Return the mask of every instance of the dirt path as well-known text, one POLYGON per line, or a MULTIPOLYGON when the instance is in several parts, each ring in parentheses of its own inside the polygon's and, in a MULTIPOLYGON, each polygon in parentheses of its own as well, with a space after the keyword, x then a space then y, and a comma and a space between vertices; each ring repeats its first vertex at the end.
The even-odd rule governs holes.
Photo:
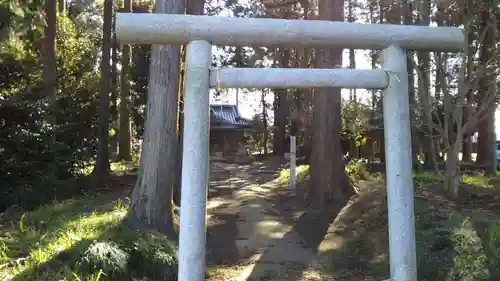
POLYGON ((246 166, 231 165, 219 163, 212 167, 211 196, 208 206, 209 225, 207 255, 209 266, 208 280, 225 280, 230 281, 259 280, 381 280, 387 277, 386 246, 372 239, 387 239, 373 233, 370 228, 386 227, 368 222, 364 215, 384 207, 384 198, 375 194, 366 193, 367 198, 356 198, 346 206, 333 206, 329 212, 313 212, 305 208, 300 191, 297 199, 289 197, 285 188, 275 180, 278 176, 280 165, 278 161, 268 160, 264 162, 246 166))

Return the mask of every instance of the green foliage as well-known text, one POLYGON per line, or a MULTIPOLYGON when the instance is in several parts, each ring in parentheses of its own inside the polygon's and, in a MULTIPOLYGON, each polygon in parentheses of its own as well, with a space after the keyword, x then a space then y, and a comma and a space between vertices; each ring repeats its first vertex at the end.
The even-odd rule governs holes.
POLYGON ((90 19, 84 22, 76 14, 74 19, 60 14, 57 20, 57 94, 58 99, 57 128, 51 128, 44 122, 49 112, 44 100, 45 94, 41 77, 41 61, 37 54, 41 40, 43 21, 39 18, 41 7, 34 4, 29 5, 21 15, 28 21, 32 21, 32 25, 19 32, 17 37, 23 44, 17 49, 10 47, 9 41, 1 43, 2 55, 0 73, 0 101, 2 101, 0 115, 0 138, 2 143, 0 153, 0 172, 4 175, 0 181, 0 211, 13 203, 28 206, 49 200, 66 192, 60 192, 61 185, 48 181, 50 173, 48 163, 55 163, 58 171, 57 178, 63 180, 77 176, 82 169, 95 155, 96 99, 100 77, 95 70, 99 52, 99 33, 85 28, 94 26, 97 19, 90 19), (57 135, 55 154, 51 153, 49 144, 53 133, 57 135))
POLYGON ((102 196, 90 196, 77 200, 69 200, 58 203, 48 204, 32 212, 13 214, 8 218, 4 217, 0 223, 5 226, 0 231, 0 280, 29 281, 78 280, 96 281, 127 280, 132 277, 141 280, 176 280, 177 264, 175 246, 163 235, 151 232, 139 233, 123 222, 126 212, 124 208, 117 210, 116 206, 122 204, 127 199, 101 195, 102 196), (22 217, 24 223, 14 223, 22 217))
POLYGON ((368 180, 371 179, 371 176, 368 169, 368 163, 367 159, 351 159, 346 166, 346 170, 350 178, 354 181, 364 180, 368 180))
MULTIPOLYGON (((474 174, 463 174, 460 178, 463 183, 468 184, 485 187, 498 188, 500 187, 500 179, 496 176, 492 177, 488 176, 483 173, 476 173, 474 174)), ((420 172, 418 173, 414 173, 414 179, 424 182, 428 183, 439 182, 444 182, 444 174, 441 172, 420 172)))
POLYGON ((365 134, 370 131, 371 127, 369 125, 372 119, 373 112, 370 106, 364 104, 356 101, 347 100, 342 102, 341 113, 341 118, 342 124, 341 131, 344 139, 352 140, 356 142, 356 146, 361 146, 366 142, 366 138, 365 134))
MULTIPOLYGON (((485 265, 487 260, 482 250, 481 241, 476 234, 471 221, 467 218, 454 213, 447 213, 423 211, 417 214, 418 242, 418 260, 419 276, 424 280, 441 280, 445 281, 460 280, 468 281, 477 280, 483 280, 488 277, 488 271, 485 265)), ((417 206, 416 210, 422 210, 417 206)))
POLYGON ((127 264, 130 256, 115 243, 107 241, 94 241, 83 254, 81 259, 77 264, 78 270, 85 272, 101 271, 111 278, 118 278, 124 275, 127 269, 127 264))
POLYGON ((269 143, 265 143, 264 135, 267 130, 268 142, 271 140, 271 132, 270 128, 265 126, 262 114, 255 114, 252 119, 252 130, 248 131, 245 131, 245 135, 248 143, 253 145, 254 148, 258 151, 264 151, 264 148, 266 145, 269 146, 269 143))
POLYGON ((500 240, 500 224, 496 216, 489 216, 487 212, 479 212, 475 214, 461 213, 446 207, 445 200, 441 199, 441 206, 427 205, 427 201, 419 200, 415 201, 417 240, 418 273, 420 281, 432 280, 453 281, 458 280, 471 281, 490 280, 491 269, 500 266, 499 252, 500 240))
MULTIPOLYGON (((296 175, 296 183, 300 183, 307 179, 309 176, 310 170, 310 166, 308 165, 300 165, 298 166, 297 166, 295 171, 296 175)), ((285 184, 289 184, 290 182, 290 170, 291 169, 287 168, 280 171, 280 182, 284 183, 285 184)))
POLYGON ((500 268, 500 219, 496 218, 487 222, 486 227, 486 240, 483 244, 486 249, 485 249, 490 256, 488 262, 491 268, 500 268))
POLYGON ((174 246, 160 234, 150 232, 150 233, 139 234, 132 244, 133 246, 130 250, 131 260, 129 264, 130 269, 134 271, 139 276, 151 278, 155 280, 177 280, 177 266, 176 253, 174 250, 174 246))

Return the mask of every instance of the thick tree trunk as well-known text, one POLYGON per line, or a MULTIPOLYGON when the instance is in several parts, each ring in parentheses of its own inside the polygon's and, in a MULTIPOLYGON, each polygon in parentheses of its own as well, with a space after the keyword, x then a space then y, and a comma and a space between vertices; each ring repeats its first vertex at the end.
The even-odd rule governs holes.
MULTIPOLYGON (((423 145, 424 159, 423 168, 427 170, 437 170, 437 166, 436 151, 432 127, 431 128, 432 118, 432 111, 430 99, 430 53, 421 51, 417 53, 418 58, 419 78, 419 84, 418 82, 421 105, 421 111, 423 122, 423 145)), ((429 15, 430 13, 430 4, 429 0, 423 0, 421 6, 419 24, 422 25, 429 25, 430 21, 429 15)))
POLYGON ((110 119, 111 125, 115 132, 110 138, 110 155, 114 158, 116 157, 118 148, 118 105, 117 107, 118 98, 117 94, 118 88, 118 70, 117 66, 118 62, 118 50, 119 46, 117 40, 115 30, 116 16, 113 12, 112 35, 112 43, 111 58, 112 62, 111 71, 111 92, 110 115, 110 119))
POLYGON ((58 3, 58 8, 60 13, 65 13, 66 11, 66 0, 59 0, 58 3))
MULTIPOLYGON (((462 149, 462 157, 461 161, 464 162, 470 163, 472 160, 472 140, 470 136, 465 136, 467 137, 464 137, 462 149)), ((465 111, 464 113, 464 120, 467 120, 466 117, 468 115, 465 111)))
POLYGON ((275 100, 274 104, 275 116, 275 126, 273 144, 273 153, 280 155, 286 153, 286 139, 285 141, 286 133, 286 109, 285 111, 286 103, 286 99, 287 89, 274 89, 275 100))
POLYGON ((110 169, 109 156, 109 123, 110 109, 109 104, 110 100, 111 76, 110 58, 111 44, 112 14, 113 4, 113 0, 105 0, 104 5, 103 41, 102 49, 101 70, 101 87, 99 97, 99 115, 98 138, 99 138, 96 165, 93 173, 98 176, 104 176, 108 174, 110 169))
MULTIPOLYGON (((172 196, 175 182, 176 170, 178 163, 177 115, 180 59, 180 47, 167 45, 153 45, 151 54, 150 73, 148 89, 148 106, 144 139, 141 157, 141 166, 140 173, 132 194, 132 200, 128 215, 130 223, 138 229, 152 229, 167 235, 173 239, 177 237, 173 222, 173 207, 172 196)), ((156 13, 184 14, 184 0, 164 0, 156 2, 156 13)))
POLYGON ((57 153, 56 149, 57 137, 57 115, 58 111, 57 96, 57 71, 56 48, 57 16, 57 0, 46 0, 44 8, 45 12, 46 24, 44 32, 43 47, 43 56, 42 60, 43 64, 43 78, 45 90, 47 93, 49 108, 47 114, 47 122, 50 124, 51 128, 49 143, 49 147, 52 159, 49 163, 49 173, 50 181, 54 181, 57 180, 57 167, 56 163, 57 153))
MULTIPOLYGON (((414 120, 416 120, 415 111, 410 109, 411 131, 412 157, 412 165, 414 170, 418 170, 420 167, 420 163, 418 157, 419 145, 418 138, 418 131, 414 120)), ((410 108, 413 109, 417 107, 414 83, 414 72, 415 72, 413 63, 415 54, 414 52, 408 51, 407 53, 408 83, 410 108)), ((403 19, 405 25, 414 25, 413 14, 413 8, 412 1, 406 0, 404 2, 404 11, 405 11, 403 19)))
MULTIPOLYGON (((462 157, 461 161, 466 162, 472 162, 472 133, 467 132, 463 140, 462 157)), ((464 107, 464 121, 468 120, 469 116, 472 116, 473 112, 473 105, 474 101, 472 89, 469 89, 466 95, 467 106, 464 107)), ((467 81, 472 81, 474 73, 474 59, 472 55, 467 58, 467 70, 466 68, 467 81)), ((468 41, 468 46, 473 46, 474 40, 474 35, 471 28, 469 28, 467 37, 469 42, 468 41)), ((473 3, 470 4, 474 5, 473 3)))
MULTIPOLYGON (((177 136, 179 147, 177 154, 177 159, 178 163, 176 171, 176 182, 174 186, 173 198, 175 205, 180 206, 181 202, 181 187, 182 169, 183 139, 184 117, 184 73, 181 69, 179 77, 178 100, 178 110, 177 115, 178 119, 177 128, 177 136)), ((186 3, 186 13, 192 15, 204 15, 204 0, 188 0, 186 3)), ((186 49, 184 46, 181 50, 181 62, 185 62, 186 49)))
MULTIPOLYGON (((182 171, 182 167, 183 161, 182 157, 183 151, 183 139, 184 117, 184 82, 185 74, 184 69, 180 69, 179 79, 178 102, 178 109, 177 116, 178 120, 177 127, 177 138, 179 146, 177 157, 178 163, 176 171, 176 176, 175 178, 176 182, 174 186, 173 195, 173 200, 175 205, 180 207, 181 203, 181 191, 182 171)), ((185 62, 186 50, 185 46, 181 46, 181 66, 185 62)))
MULTIPOLYGON (((129 109, 130 105, 130 66, 131 52, 132 50, 131 45, 123 45, 122 49, 121 66, 122 64, 121 75, 120 100, 119 109, 119 146, 118 159, 129 161, 132 159, 131 154, 131 132, 130 113, 129 109)), ((132 12, 132 0, 124 0, 124 8, 125 12, 132 12)))
MULTIPOLYGON (((354 22, 355 20, 354 13, 353 15, 354 9, 353 4, 353 0, 349 0, 348 3, 348 16, 347 21, 350 22, 354 22)), ((349 49, 349 68, 354 69, 356 68, 355 54, 356 50, 354 49, 349 49)), ((349 89, 350 95, 350 100, 357 101, 356 90, 357 89, 349 89)), ((354 151, 356 151, 357 150, 354 141, 354 151)))
POLYGON ((457 198, 458 196, 460 180, 460 170, 459 157, 458 157, 461 147, 462 139, 459 135, 455 141, 455 142, 448 150, 446 156, 445 171, 445 175, 444 192, 453 198, 457 198))
MULTIPOLYGON (((493 157, 496 138, 494 132, 495 128, 494 123, 494 108, 490 108, 487 112, 485 117, 477 124, 478 130, 478 146, 477 163, 482 167, 486 169, 487 173, 494 174, 494 161, 493 157)), ((494 58, 494 50, 496 34, 496 28, 494 18, 492 18, 493 14, 487 9, 483 9, 481 12, 481 25, 480 34, 484 35, 484 39, 480 48, 480 64, 483 66, 491 65, 494 58)), ((480 79, 480 88, 478 93, 479 103, 483 103, 482 99, 486 96, 494 94, 496 90, 496 85, 494 72, 491 67, 490 67, 480 79)), ((490 3, 490 1, 485 1, 485 3, 490 3)))
MULTIPOLYGON (((315 207, 321 207, 330 202, 342 202, 355 192, 347 176, 342 158, 342 154, 340 141, 341 125, 340 112, 341 100, 340 89, 320 89, 315 92, 313 99, 313 141, 311 157, 311 186, 310 203, 315 207)), ((319 3, 320 19, 325 20, 343 20, 343 10, 344 2, 341 0, 321 0, 319 3)), ((318 67, 342 67, 342 49, 322 49, 317 54, 318 67)))
MULTIPOLYGON (((275 101, 275 128, 273 146, 273 153, 277 154, 282 155, 287 152, 286 134, 287 120, 288 106, 287 99, 287 95, 288 91, 285 89, 274 89, 275 101)), ((279 67, 284 68, 289 67, 290 57, 290 49, 284 48, 279 50, 280 53, 278 61, 279 67)))
POLYGON ((268 152, 267 146, 268 142, 268 134, 267 127, 268 129, 267 112, 267 104, 265 99, 267 92, 268 91, 262 91, 261 101, 262 105, 262 114, 264 131, 263 132, 263 137, 264 145, 263 152, 265 156, 268 152))

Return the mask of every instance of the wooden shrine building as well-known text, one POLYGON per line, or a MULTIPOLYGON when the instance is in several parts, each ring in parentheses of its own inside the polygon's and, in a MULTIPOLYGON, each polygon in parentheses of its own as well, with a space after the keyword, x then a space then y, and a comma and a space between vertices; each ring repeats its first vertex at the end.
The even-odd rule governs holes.
POLYGON ((238 154, 238 149, 244 145, 245 137, 245 130, 248 130, 252 128, 251 120, 246 119, 241 116, 237 106, 235 105, 229 105, 225 104, 219 105, 213 104, 215 105, 210 105, 210 154, 228 158, 234 157, 238 154))

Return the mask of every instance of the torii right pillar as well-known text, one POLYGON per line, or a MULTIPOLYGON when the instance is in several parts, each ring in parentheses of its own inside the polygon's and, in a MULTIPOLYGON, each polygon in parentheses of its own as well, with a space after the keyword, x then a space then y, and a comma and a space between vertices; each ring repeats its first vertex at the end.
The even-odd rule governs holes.
POLYGON ((393 45, 384 49, 381 53, 382 68, 388 74, 389 84, 383 94, 383 107, 387 188, 388 211, 390 275, 392 281, 417 281, 416 249, 415 234, 414 203, 414 189, 412 177, 412 162, 408 86, 408 80, 406 52, 403 48, 393 45))

